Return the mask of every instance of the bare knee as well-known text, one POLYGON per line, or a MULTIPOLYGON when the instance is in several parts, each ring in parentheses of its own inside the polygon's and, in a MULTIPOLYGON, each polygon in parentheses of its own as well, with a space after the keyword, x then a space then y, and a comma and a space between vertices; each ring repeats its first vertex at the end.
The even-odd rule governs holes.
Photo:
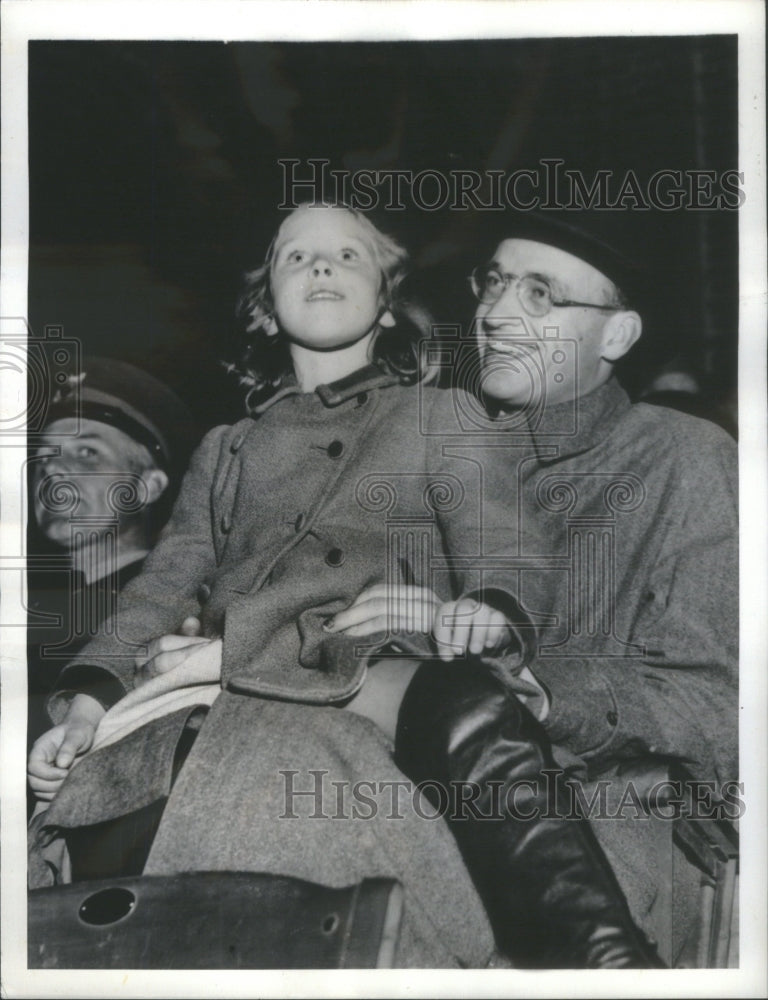
POLYGON ((383 659, 375 662, 368 671, 362 688, 345 706, 345 708, 370 719, 394 742, 398 715, 401 702, 412 677, 419 665, 418 659, 383 659))

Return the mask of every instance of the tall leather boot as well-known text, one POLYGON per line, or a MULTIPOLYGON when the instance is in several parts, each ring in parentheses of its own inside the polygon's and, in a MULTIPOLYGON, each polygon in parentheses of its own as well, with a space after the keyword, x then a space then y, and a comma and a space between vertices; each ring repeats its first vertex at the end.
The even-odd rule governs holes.
MULTIPOLYGON (((395 749, 395 762, 413 782, 427 781, 425 796, 437 781, 451 798, 446 817, 485 906, 500 950, 521 968, 635 968, 664 967, 633 922, 620 889, 587 821, 573 816, 571 798, 554 761, 544 729, 512 694, 481 665, 464 662, 425 662, 417 670, 407 690, 399 712, 395 749)), ((432 796, 436 809, 445 810, 445 796, 432 796)))

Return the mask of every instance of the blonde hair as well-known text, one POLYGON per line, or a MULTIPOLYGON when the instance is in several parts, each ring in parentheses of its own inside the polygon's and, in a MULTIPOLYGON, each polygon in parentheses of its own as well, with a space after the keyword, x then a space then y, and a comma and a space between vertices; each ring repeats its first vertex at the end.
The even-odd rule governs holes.
POLYGON ((382 313, 388 309, 396 321, 394 327, 380 329, 373 346, 373 360, 383 368, 397 375, 403 383, 412 383, 421 379, 420 342, 431 334, 431 318, 422 306, 408 302, 401 293, 400 286, 408 271, 409 254, 394 238, 382 232, 359 210, 340 203, 309 203, 300 205, 286 217, 271 241, 263 265, 245 273, 243 290, 237 303, 237 317, 242 326, 243 345, 235 362, 226 367, 238 375, 241 383, 249 387, 247 408, 252 409, 279 389, 285 378, 294 373, 286 341, 274 327, 274 307, 271 288, 271 271, 282 224, 296 212, 312 207, 332 208, 350 212, 369 240, 381 272, 380 303, 382 313))

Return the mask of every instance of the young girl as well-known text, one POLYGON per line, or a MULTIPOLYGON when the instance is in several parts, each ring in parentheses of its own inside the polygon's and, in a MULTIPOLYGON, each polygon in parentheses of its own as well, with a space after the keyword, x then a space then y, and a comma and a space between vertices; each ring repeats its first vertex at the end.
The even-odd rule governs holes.
POLYGON ((440 825, 428 822, 384 823, 291 823, 294 802, 307 795, 317 820, 328 811, 318 799, 317 775, 334 774, 336 819, 351 819, 337 795, 353 779, 398 781, 381 729, 396 731, 395 759, 410 778, 473 783, 472 808, 458 818, 454 829, 504 950, 530 965, 615 966, 649 964, 649 958, 585 823, 536 815, 547 807, 545 792, 529 793, 526 823, 508 814, 488 820, 489 794, 519 782, 537 787, 541 769, 552 765, 543 734, 512 691, 531 692, 517 677, 525 662, 529 633, 515 627, 511 579, 478 554, 503 553, 508 535, 501 486, 477 459, 476 439, 461 440, 452 393, 417 384, 416 329, 404 333, 405 310, 397 296, 406 254, 359 213, 343 207, 303 206, 284 219, 246 298, 254 341, 244 358, 253 418, 210 432, 194 457, 170 524, 137 580, 126 590, 119 614, 65 671, 48 709, 57 725, 37 742, 29 759, 29 778, 39 797, 53 799, 44 825, 65 830, 76 878, 111 874, 108 845, 116 822, 124 839, 126 816, 147 821, 129 869, 147 873, 215 869, 272 870, 342 886, 364 875, 394 873, 406 886, 406 926, 399 959, 405 964, 482 964, 483 925, 440 825), (438 660, 426 634, 391 633, 410 621, 396 613, 364 646, 342 614, 373 588, 395 582, 399 579, 459 597, 425 609, 438 660), (140 703, 142 685, 193 694, 184 704, 147 715, 88 754, 104 710, 125 695, 140 703), (202 636, 171 636, 182 621, 200 616, 202 636), (96 829, 107 869, 94 869, 94 836, 96 829), (412 659, 393 658, 393 646, 412 659))

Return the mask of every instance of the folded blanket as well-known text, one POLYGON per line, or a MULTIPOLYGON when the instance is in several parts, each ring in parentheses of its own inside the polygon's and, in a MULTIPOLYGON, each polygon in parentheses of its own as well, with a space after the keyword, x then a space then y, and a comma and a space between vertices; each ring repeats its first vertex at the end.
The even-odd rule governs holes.
POLYGON ((90 753, 116 742, 151 721, 186 707, 201 705, 211 706, 221 691, 220 678, 202 656, 198 656, 193 652, 182 664, 167 672, 156 676, 130 692, 105 713, 99 723, 90 753))

